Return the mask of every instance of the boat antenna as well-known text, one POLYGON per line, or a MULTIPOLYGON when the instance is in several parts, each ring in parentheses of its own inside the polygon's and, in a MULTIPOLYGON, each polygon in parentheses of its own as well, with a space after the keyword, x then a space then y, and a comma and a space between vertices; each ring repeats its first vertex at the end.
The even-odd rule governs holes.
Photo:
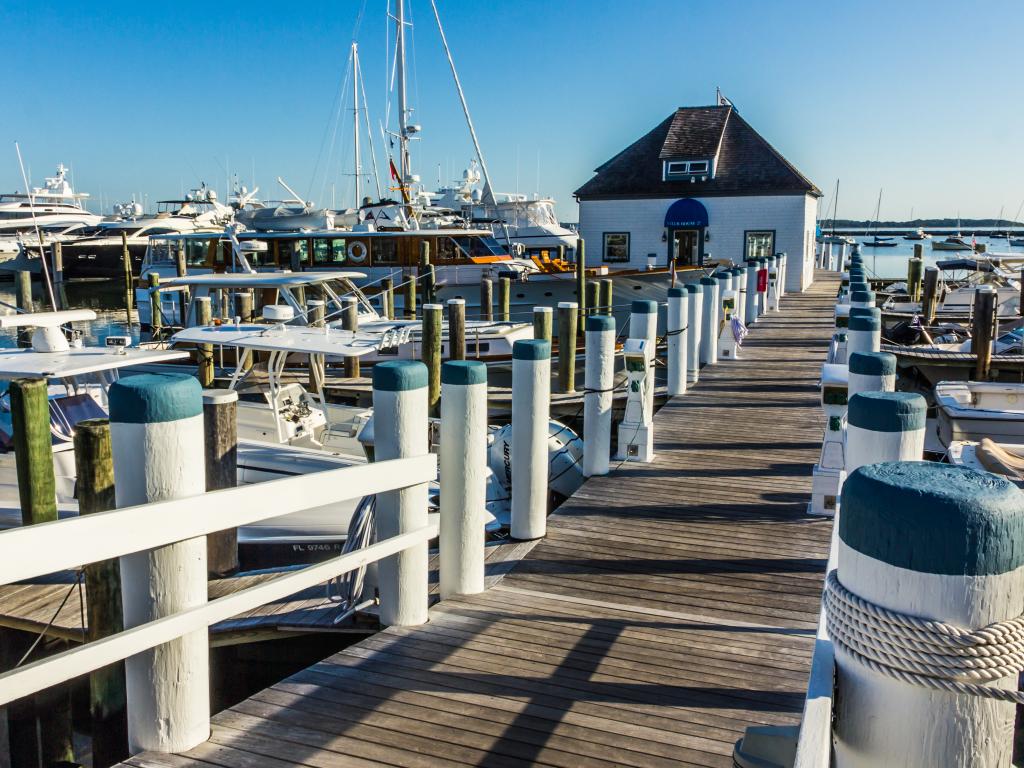
MULTIPOLYGON (((369 118, 365 88, 365 79, 360 77, 359 81, 366 134, 369 142, 374 179, 378 200, 383 199, 380 180, 375 152, 375 146, 369 118)), ((357 199, 357 207, 362 202, 357 199)))
POLYGON ((400 185, 404 186, 411 173, 408 145, 409 140, 408 125, 408 108, 406 99, 405 64, 405 37, 404 0, 397 0, 396 33, 396 70, 399 114, 400 166, 400 185))
POLYGON ((482 191, 482 203, 494 205, 495 201, 489 175, 474 127, 449 46, 443 28, 435 0, 431 0, 431 5, 433 10, 440 35, 449 63, 455 84, 461 103, 471 137, 481 169, 484 181, 484 187, 482 191))
POLYGON ((283 177, 278 176, 276 180, 285 190, 291 194, 296 201, 304 203, 305 201, 290 187, 287 184, 282 178, 283 177))
POLYGON ((353 65, 353 123, 354 131, 353 135, 354 153, 354 186, 355 208, 359 208, 361 197, 361 177, 359 136, 360 125, 359 114, 360 110, 359 91, 359 69, 358 46, 357 42, 353 41, 351 47, 351 53, 353 65))
POLYGON ((15 140, 15 147, 21 173, 29 201, 31 216, 39 247, 40 261, 51 304, 55 312, 58 310, 52 283, 50 279, 44 248, 43 240, 36 216, 34 196, 27 177, 19 143, 15 140))

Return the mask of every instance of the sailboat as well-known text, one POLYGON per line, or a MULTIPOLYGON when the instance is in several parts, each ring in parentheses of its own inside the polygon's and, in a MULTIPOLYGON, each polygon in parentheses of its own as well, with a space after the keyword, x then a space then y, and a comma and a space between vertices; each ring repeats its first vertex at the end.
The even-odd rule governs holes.
MULTIPOLYGON (((864 241, 864 245, 871 248, 894 247, 898 244, 894 237, 884 237, 874 234, 872 238, 864 241)), ((880 213, 880 207, 882 196, 882 189, 880 189, 874 220, 874 226, 877 226, 880 213)))
MULTIPOLYGON (((919 226, 914 232, 902 236, 904 240, 916 241, 928 239, 932 236, 928 234, 919 226)), ((910 221, 914 221, 914 210, 912 207, 910 215, 910 221)))
POLYGON ((973 243, 967 243, 963 238, 960 232, 960 218, 958 214, 957 234, 954 236, 950 236, 942 240, 932 240, 932 250, 951 251, 973 251, 974 247, 973 243))

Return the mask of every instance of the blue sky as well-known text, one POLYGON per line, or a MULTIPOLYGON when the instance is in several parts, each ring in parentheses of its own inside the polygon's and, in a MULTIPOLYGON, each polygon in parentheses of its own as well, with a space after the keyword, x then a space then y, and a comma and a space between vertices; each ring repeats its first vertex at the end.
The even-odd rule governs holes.
MULTIPOLYGON (((555 196, 563 220, 577 218, 571 194, 604 161, 682 105, 712 104, 717 84, 750 123, 830 196, 837 177, 842 179, 839 215, 868 218, 883 187, 882 217, 931 216, 1013 216, 1024 198, 1024 71, 1017 52, 1024 10, 1021 2, 739 2, 524 0, 493 2, 437 1, 496 189, 555 196)), ((334 121, 356 21, 364 9, 358 33, 371 119, 381 161, 379 130, 386 96, 385 0, 205 3, 17 3, 1 0, 0 45, 8 74, 0 132, 0 192, 23 188, 13 144, 18 140, 36 184, 60 161, 73 165, 77 186, 105 204, 145 194, 150 202, 207 181, 223 195, 228 173, 251 185, 254 170, 261 197, 281 196, 274 179, 279 174, 301 194, 324 204, 351 205, 351 112, 334 121)), ((410 101, 424 138, 414 144, 414 166, 428 184, 460 174, 473 153, 428 0, 411 0, 410 101)))

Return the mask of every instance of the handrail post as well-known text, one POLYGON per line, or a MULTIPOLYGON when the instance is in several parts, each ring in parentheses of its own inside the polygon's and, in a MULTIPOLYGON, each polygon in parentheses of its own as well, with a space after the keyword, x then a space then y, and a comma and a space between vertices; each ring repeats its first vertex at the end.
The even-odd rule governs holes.
POLYGON ((512 464, 511 536, 516 539, 529 540, 544 537, 546 530, 548 483, 548 457, 547 450, 550 401, 551 344, 544 339, 515 341, 513 347, 512 442, 512 464))
POLYGON ((585 336, 584 450, 583 472, 586 477, 608 474, 609 466, 613 395, 615 355, 615 317, 602 314, 595 314, 587 318, 585 336))
POLYGON ((478 361, 448 361, 442 367, 440 463, 440 476, 444 477, 440 501, 440 593, 442 600, 454 595, 480 593, 484 588, 484 512, 486 501, 487 401, 487 373, 485 364, 478 361))
MULTIPOLYGON (((377 461, 423 455, 428 449, 427 367, 422 363, 413 361, 389 361, 373 367, 373 390, 375 457, 377 461)), ((378 565, 381 623, 390 626, 412 626, 426 623, 428 616, 428 558, 427 541, 381 560, 378 565)), ((427 504, 427 484, 423 483, 405 489, 377 494, 376 527, 378 541, 425 527, 428 523, 427 504)))
MULTIPOLYGON (((122 507, 205 493, 204 429, 201 389, 197 380, 189 376, 140 374, 116 381, 109 389, 112 453, 114 458, 116 503, 122 507)), ((205 627, 126 659, 129 751, 177 752, 190 749, 209 738, 209 662, 208 631, 205 627)), ((207 569, 206 536, 199 537, 120 557, 125 627, 134 627, 207 602, 207 569)))

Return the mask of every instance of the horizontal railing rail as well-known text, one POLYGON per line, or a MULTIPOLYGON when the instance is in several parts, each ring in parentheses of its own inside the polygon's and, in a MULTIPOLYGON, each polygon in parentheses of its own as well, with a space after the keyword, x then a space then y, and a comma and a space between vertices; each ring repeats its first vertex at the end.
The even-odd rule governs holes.
POLYGON ((437 456, 427 454, 342 468, 205 493, 201 495, 156 502, 0 532, 0 584, 9 584, 99 561, 150 549, 304 510, 410 487, 436 479, 437 456))

